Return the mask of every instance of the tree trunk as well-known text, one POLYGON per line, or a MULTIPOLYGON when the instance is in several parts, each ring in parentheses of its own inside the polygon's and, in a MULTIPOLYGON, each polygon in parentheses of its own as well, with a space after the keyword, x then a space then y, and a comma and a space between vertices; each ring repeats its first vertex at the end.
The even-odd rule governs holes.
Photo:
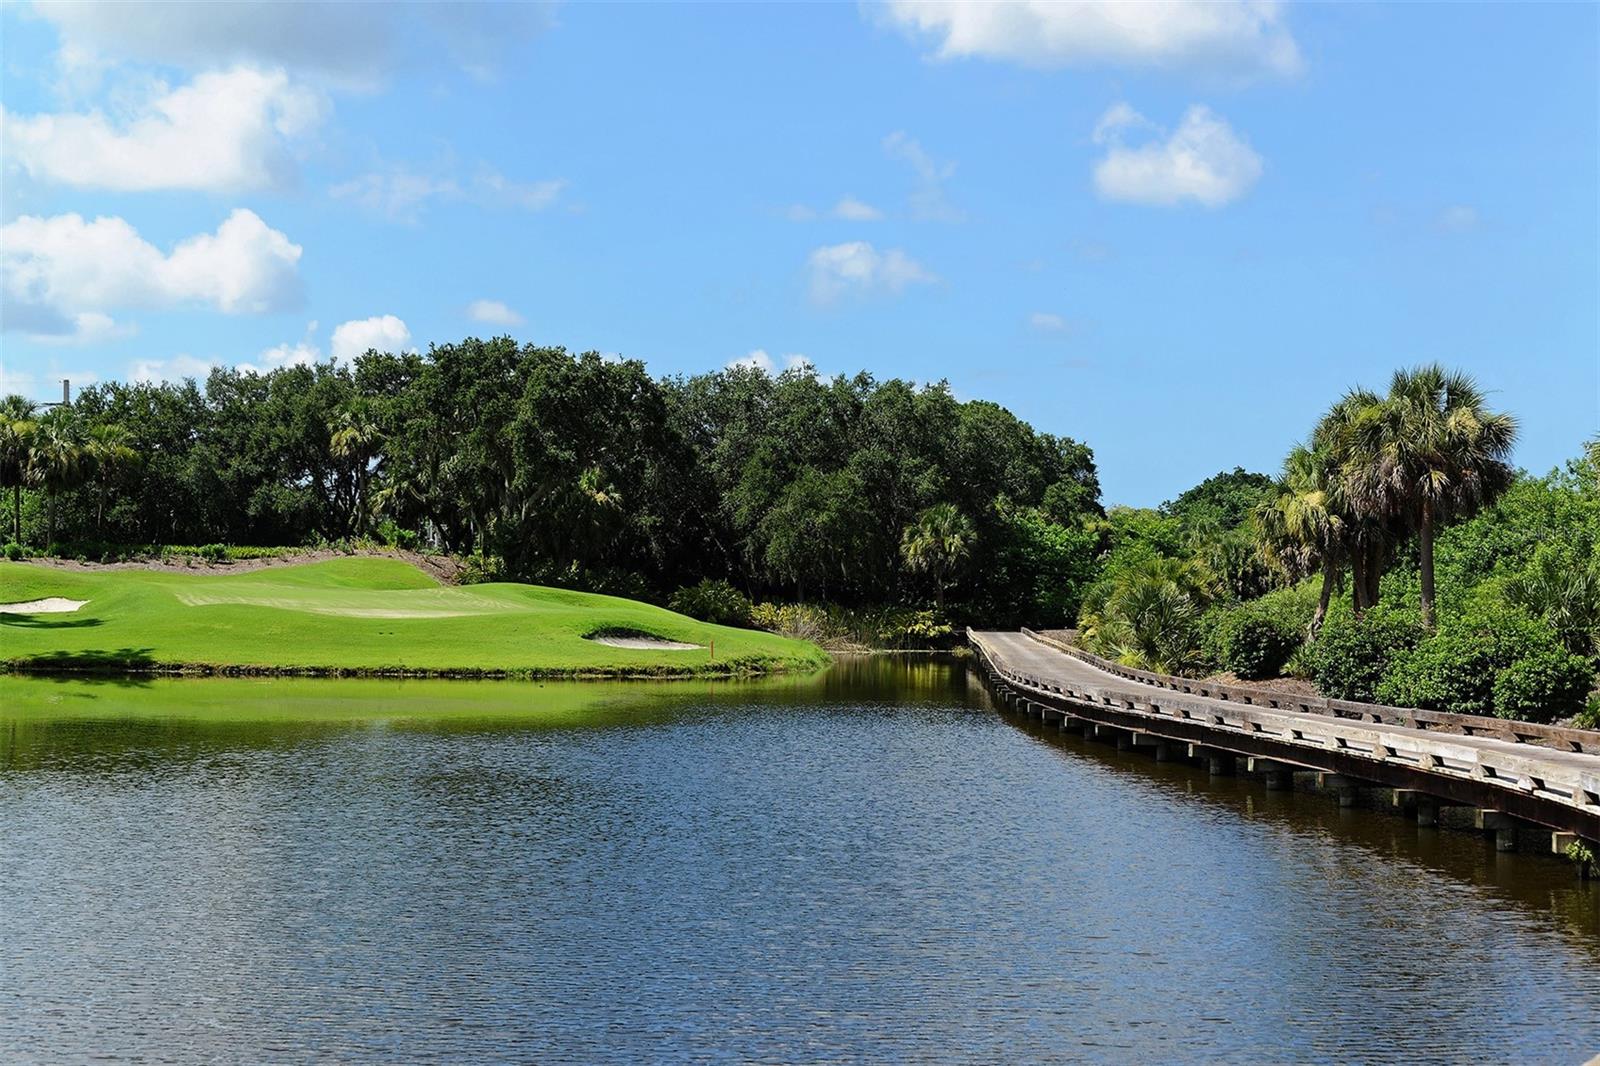
POLYGON ((1425 498, 1422 502, 1419 544, 1420 551, 1421 607, 1423 626, 1430 631, 1435 628, 1435 581, 1433 548, 1434 518, 1432 501, 1425 498))
POLYGON ((20 503, 21 487, 20 483, 14 486, 13 497, 13 539, 16 543, 21 544, 20 521, 20 503))
POLYGON ((47 493, 47 541, 45 546, 47 553, 53 549, 55 540, 55 493, 47 493))
POLYGON ((1314 640, 1319 633, 1328 611, 1336 575, 1335 565, 1330 559, 1323 562, 1322 573, 1322 583, 1317 607, 1310 625, 1310 637, 1314 640))
POLYGON ((1369 550, 1369 557, 1366 570, 1366 575, 1368 586, 1365 596, 1365 603, 1368 608, 1377 606, 1380 601, 1381 588, 1380 583, 1384 568, 1385 558, 1385 551, 1382 544, 1374 544, 1369 550))
POLYGON ((1367 605, 1365 600, 1367 588, 1367 556, 1364 548, 1360 548, 1351 554, 1352 579, 1351 584, 1351 600, 1353 612, 1358 619, 1363 616, 1367 605))

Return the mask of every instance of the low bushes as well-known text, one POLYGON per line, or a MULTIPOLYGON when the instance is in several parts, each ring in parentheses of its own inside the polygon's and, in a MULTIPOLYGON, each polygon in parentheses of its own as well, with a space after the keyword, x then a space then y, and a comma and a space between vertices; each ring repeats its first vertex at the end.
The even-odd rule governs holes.
POLYGON ((745 595, 727 581, 707 578, 694 585, 681 588, 670 597, 668 603, 669 609, 710 623, 744 628, 751 625, 751 602, 745 595))
POLYGON ((749 624, 754 628, 797 639, 807 640, 821 644, 831 634, 826 613, 820 608, 805 604, 776 604, 763 602, 752 605, 749 624))
POLYGON ((1207 654, 1215 667, 1245 680, 1262 680, 1280 676, 1289 670, 1289 662, 1301 654, 1311 618, 1315 609, 1318 591, 1313 583, 1308 582, 1291 588, 1279 590, 1245 603, 1213 608, 1202 621, 1207 654))
POLYGON ((1340 605, 1330 612, 1316 641, 1309 645, 1305 657, 1313 678, 1322 694, 1331 698, 1365 702, 1376 702, 1379 688, 1395 656, 1416 646, 1423 634, 1419 618, 1409 610, 1382 606, 1370 608, 1361 620, 1354 617, 1347 605, 1340 605))
POLYGON ((1212 642, 1219 665, 1243 680, 1259 680, 1279 676, 1286 662, 1302 643, 1303 635, 1288 623, 1257 610, 1241 609, 1228 612, 1213 631, 1212 642))
POLYGON ((1579 712, 1595 676, 1591 662, 1566 650, 1552 627, 1515 609, 1470 611, 1396 657, 1375 693, 1381 703, 1548 722, 1579 712))
POLYGON ((1586 710, 1586 696, 1594 679, 1594 669, 1588 660, 1562 649, 1544 649, 1514 662, 1498 673, 1493 688, 1494 711, 1498 716, 1531 721, 1550 722, 1570 714, 1583 714, 1586 710))
POLYGON ((756 603, 750 610, 750 626, 777 634, 811 641, 831 650, 872 649, 896 650, 952 647, 958 638, 956 628, 934 610, 909 608, 849 608, 830 605, 756 603))

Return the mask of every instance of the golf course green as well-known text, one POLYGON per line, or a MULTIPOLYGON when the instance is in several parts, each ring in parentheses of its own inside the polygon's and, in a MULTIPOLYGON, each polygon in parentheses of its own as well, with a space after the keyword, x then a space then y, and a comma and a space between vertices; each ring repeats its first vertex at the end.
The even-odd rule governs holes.
POLYGON ((513 583, 446 586, 405 561, 379 557, 351 557, 223 575, 137 569, 82 571, 18 562, 0 562, 0 664, 17 671, 55 671, 478 676, 676 676, 812 670, 826 664, 828 656, 814 645, 762 632, 712 625, 648 604, 616 597, 513 583))

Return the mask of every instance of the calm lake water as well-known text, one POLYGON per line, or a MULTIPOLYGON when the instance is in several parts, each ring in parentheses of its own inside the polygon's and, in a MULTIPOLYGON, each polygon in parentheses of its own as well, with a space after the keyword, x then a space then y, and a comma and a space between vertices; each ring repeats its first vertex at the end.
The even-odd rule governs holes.
POLYGON ((128 685, 0 679, 0 1043, 7 1061, 77 1061, 94 1055, 193 1062, 499 1060, 552 1062, 747 1061, 1108 1061, 1579 1062, 1600 1050, 1600 893, 1552 858, 1500 854, 1477 836, 1419 829, 1397 818, 1123 753, 996 714, 978 680, 956 661, 879 659, 843 663, 820 677, 751 683, 575 684, 197 680, 128 685))

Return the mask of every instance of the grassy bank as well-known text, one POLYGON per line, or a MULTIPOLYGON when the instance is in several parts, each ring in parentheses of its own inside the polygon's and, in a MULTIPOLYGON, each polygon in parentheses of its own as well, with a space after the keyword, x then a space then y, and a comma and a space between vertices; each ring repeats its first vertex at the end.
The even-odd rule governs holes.
POLYGON ((88 602, 71 613, 0 614, 0 661, 13 670, 442 676, 683 676, 815 669, 828 659, 815 645, 758 632, 713 625, 633 600, 511 583, 448 587, 404 561, 380 558, 346 558, 222 576, 139 570, 85 572, 0 561, 0 604, 57 597, 88 602), (691 649, 619 648, 585 639, 597 633, 634 634, 697 646, 691 649))

